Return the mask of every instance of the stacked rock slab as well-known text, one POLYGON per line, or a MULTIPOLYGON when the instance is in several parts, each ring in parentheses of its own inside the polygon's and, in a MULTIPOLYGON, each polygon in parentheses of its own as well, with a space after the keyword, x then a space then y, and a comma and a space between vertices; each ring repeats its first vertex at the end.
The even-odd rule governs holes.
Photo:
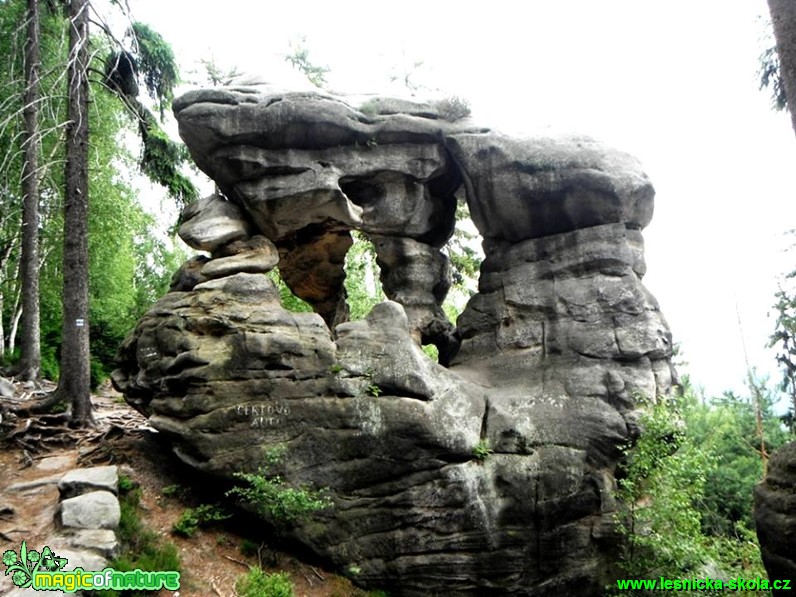
POLYGON ((173 291, 156 303, 121 347, 114 383, 155 428, 171 437, 176 454, 199 470, 228 477, 263 465, 263 448, 281 443, 286 451, 276 470, 293 482, 327 487, 335 506, 292 530, 292 535, 369 587, 386 587, 395 595, 501 595, 600 594, 614 544, 614 476, 622 445, 636 436, 637 397, 665 397, 672 384, 670 333, 655 300, 640 282, 645 270, 641 230, 652 217, 653 189, 635 159, 586 138, 514 139, 462 123, 447 122, 433 106, 383 98, 343 98, 319 92, 287 92, 264 86, 193 91, 174 102, 180 131, 199 167, 214 179, 222 193, 193 208, 181 233, 187 243, 212 255, 189 261, 175 277, 173 291), (457 196, 463 193, 485 245, 478 290, 454 327, 440 309, 450 284, 450 268, 442 249, 453 231, 457 196), (373 241, 388 301, 377 306, 364 321, 346 322, 343 262, 354 229, 373 241), (277 262, 250 255, 254 239, 278 253, 280 274, 294 292, 315 307, 317 313, 290 313, 281 307, 276 286, 263 273, 277 262), (418 344, 435 343, 446 368, 426 357, 418 344))

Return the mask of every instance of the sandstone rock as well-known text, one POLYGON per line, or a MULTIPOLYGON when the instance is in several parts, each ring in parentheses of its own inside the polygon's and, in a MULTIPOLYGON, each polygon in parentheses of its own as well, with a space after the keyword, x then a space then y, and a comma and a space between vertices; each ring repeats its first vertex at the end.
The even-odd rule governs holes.
POLYGON ((262 86, 194 91, 173 102, 182 135, 197 163, 241 211, 250 235, 263 234, 279 251, 279 271, 289 288, 318 313, 287 313, 280 304, 277 289, 265 275, 241 272, 251 240, 218 242, 200 277, 226 276, 208 281, 190 281, 156 302, 120 348, 113 383, 173 446, 174 452, 194 469, 229 478, 237 471, 256 471, 263 463, 263 447, 285 447, 276 471, 291 482, 326 487, 335 506, 290 530, 290 535, 341 569, 359 568, 357 581, 372 587, 389 586, 400 595, 600 595, 616 542, 614 476, 623 445, 638 435, 636 396, 665 396, 677 378, 671 366, 671 335, 656 302, 640 281, 646 270, 641 230, 652 217, 653 189, 634 158, 585 138, 519 140, 442 120, 436 108, 419 103, 334 96, 320 91, 291 92, 262 86), (478 288, 454 327, 440 307, 450 285, 450 268, 443 249, 452 232, 457 198, 463 190, 485 246, 478 288), (343 264, 355 228, 374 243, 384 291, 391 300, 378 306, 362 321, 348 323, 343 264), (419 343, 436 343, 446 368, 424 356, 419 343))
POLYGON ((69 545, 78 550, 92 551, 105 558, 113 558, 118 554, 119 544, 115 531, 108 529, 79 529, 68 535, 53 538, 52 543, 59 546, 63 544, 69 545))
POLYGON ((67 569, 72 569, 79 567, 86 571, 101 571, 108 566, 108 561, 103 557, 90 550, 84 549, 58 549, 56 552, 59 557, 63 557, 68 560, 67 569))
POLYGON ((448 320, 442 309, 442 304, 451 285, 451 274, 449 259, 439 250, 409 238, 377 236, 372 238, 381 272, 380 278, 386 297, 403 305, 411 323, 411 328, 418 343, 436 345, 440 355, 440 363, 447 366, 460 347, 454 327, 448 320))
POLYGON ((192 290, 196 285, 209 280, 202 272, 204 265, 210 261, 208 257, 201 255, 197 255, 188 260, 174 273, 170 282, 170 292, 184 292, 192 290))
MULTIPOLYGON (((790 442, 773 453, 769 459, 766 477, 755 489, 754 517, 763 561, 770 579, 790 579, 792 583, 796 577, 796 442, 790 442)), ((779 591, 783 596, 786 591, 779 591)))
POLYGON ((63 500, 60 505, 60 522, 65 527, 84 529, 114 529, 118 526, 120 518, 120 507, 116 496, 108 491, 94 491, 63 500))
POLYGON ((279 261, 279 256, 276 247, 264 237, 257 236, 247 241, 234 243, 233 253, 228 256, 215 258, 205 263, 200 272, 206 279, 220 278, 239 273, 268 273, 279 261))
POLYGON ((632 229, 643 229, 652 218, 654 189, 635 159, 586 137, 515 139, 495 134, 455 134, 447 137, 447 146, 466 174, 465 182, 470 210, 474 222, 485 238, 515 242, 602 224, 621 223, 632 229))
POLYGON ((211 195, 188 205, 184 208, 182 216, 183 222, 179 229, 179 235, 188 245, 197 250, 212 252, 222 245, 234 241, 249 238, 249 225, 247 220, 243 218, 239 208, 219 195, 211 195))
POLYGON ((116 494, 118 490, 118 468, 113 464, 112 466, 102 466, 78 469, 71 470, 58 481, 58 488, 62 497, 68 498, 92 491, 97 491, 101 490, 110 492, 116 494))
POLYGON ((10 381, 0 376, 0 398, 13 398, 15 394, 15 389, 14 384, 10 381))

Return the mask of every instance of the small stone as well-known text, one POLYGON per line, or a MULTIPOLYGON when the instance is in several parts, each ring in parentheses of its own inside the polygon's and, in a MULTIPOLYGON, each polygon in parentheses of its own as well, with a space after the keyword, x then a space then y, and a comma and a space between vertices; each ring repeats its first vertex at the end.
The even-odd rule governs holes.
POLYGON ((116 466, 100 466, 80 469, 75 469, 64 475, 58 483, 58 487, 62 497, 71 497, 92 491, 103 490, 116 494, 118 490, 118 470, 116 466))
POLYGON ((71 468, 74 464, 74 460, 72 456, 56 456, 52 457, 44 458, 37 463, 35 468, 39 470, 48 471, 62 471, 71 468))
POLYGON ((238 250, 235 254, 210 260, 201 268, 201 275, 207 278, 220 278, 239 273, 267 273, 279 263, 279 255, 275 246, 264 237, 258 236, 245 243, 241 241, 235 244, 238 250))
POLYGON ((191 247, 197 250, 213 252, 219 247, 227 243, 248 238, 249 234, 249 226, 236 205, 228 201, 219 195, 215 194, 188 205, 184 210, 183 215, 184 222, 180 227, 178 233, 182 240, 191 247))
POLYGON ((15 394, 15 389, 14 385, 11 381, 4 378, 0 376, 0 398, 13 398, 15 394))
POLYGON ((82 550, 92 550, 105 557, 112 558, 118 553, 119 544, 115 532, 109 529, 81 529, 65 537, 54 539, 53 542, 57 544, 61 541, 66 543, 75 548, 82 550))
POLYGON ((95 491, 64 500, 61 504, 61 522, 64 527, 87 529, 114 529, 118 527, 120 516, 120 507, 117 498, 111 493, 107 491, 95 491))

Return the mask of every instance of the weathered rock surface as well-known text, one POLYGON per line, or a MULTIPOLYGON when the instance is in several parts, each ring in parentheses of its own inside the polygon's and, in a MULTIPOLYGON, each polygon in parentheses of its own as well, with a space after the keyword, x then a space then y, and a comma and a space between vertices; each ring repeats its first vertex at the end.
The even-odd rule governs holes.
POLYGON ((343 569, 358 568, 357 581, 399 595, 498 595, 599 594, 617 536, 613 529, 615 470, 622 445, 636 436, 636 395, 663 396, 673 384, 670 334, 656 302, 640 281, 646 270, 641 232, 652 216, 653 189, 634 158, 582 137, 518 140, 442 119, 431 105, 371 98, 364 104, 319 92, 287 92, 265 87, 193 91, 174 102, 180 130, 198 165, 214 179, 230 204, 237 205, 249 237, 266 236, 278 249, 280 274, 292 291, 315 307, 316 315, 284 311, 275 285, 261 272, 273 265, 247 270, 247 239, 205 238, 203 247, 213 246, 211 260, 184 266, 172 292, 158 301, 121 346, 114 383, 157 430, 171 438, 176 453, 194 468, 221 476, 259 468, 265 447, 281 444, 287 449, 278 471, 292 482, 328 487, 334 507, 292 530, 293 536, 343 569), (462 189, 485 245, 478 290, 454 326, 440 308, 450 285, 450 265, 442 250, 455 225, 456 193, 462 189), (343 264, 355 228, 373 242, 388 302, 378 305, 364 321, 347 322, 343 264), (419 344, 435 343, 446 368, 426 357, 419 344))
POLYGON ((60 522, 64 527, 82 529, 114 529, 118 526, 120 518, 120 505, 114 494, 108 491, 99 490, 82 494, 75 497, 63 500, 60 505, 60 522))
MULTIPOLYGON (((796 579, 796 442, 790 442, 773 453, 768 463, 768 470, 765 478, 755 489, 755 509, 754 514, 757 533, 760 544, 762 558, 770 579, 775 580, 790 579, 792 584, 796 579)), ((786 594, 785 590, 778 593, 786 594)))
POLYGON ((223 244, 235 241, 248 239, 249 233, 249 224, 242 216, 238 207, 219 195, 212 195, 188 205, 183 212, 183 223, 179 229, 179 235, 186 243, 194 249, 211 252, 223 244))
POLYGON ((115 532, 110 529, 79 529, 71 533, 53 538, 54 545, 68 545, 79 550, 87 550, 96 552, 100 556, 106 558, 112 558, 116 556, 119 548, 119 544, 115 532))
POLYGON ((109 466, 100 466, 87 468, 75 469, 69 472, 58 481, 58 488, 61 496, 67 498, 71 497, 92 491, 104 490, 112 493, 117 493, 118 479, 118 468, 114 465, 109 466))
POLYGON ((15 394, 15 389, 14 384, 10 381, 0 376, 0 398, 13 398, 15 394))

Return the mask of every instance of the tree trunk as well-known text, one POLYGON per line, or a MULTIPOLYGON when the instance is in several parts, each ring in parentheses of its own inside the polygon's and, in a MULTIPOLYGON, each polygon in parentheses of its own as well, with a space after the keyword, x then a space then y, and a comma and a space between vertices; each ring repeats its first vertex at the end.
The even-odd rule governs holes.
POLYGON ((88 280, 88 166, 88 60, 88 15, 89 5, 87 0, 72 0, 69 4, 70 44, 68 71, 68 121, 66 135, 66 190, 64 206, 64 252, 63 327, 58 394, 72 405, 72 425, 85 426, 93 423, 90 396, 90 364, 88 308, 89 303, 88 280))
POLYGON ((41 364, 40 333, 39 284, 39 175, 38 171, 40 144, 38 120, 40 49, 39 36, 39 0, 28 0, 27 33, 24 68, 26 81, 24 115, 25 133, 22 189, 23 193, 23 208, 21 258, 22 308, 22 333, 20 341, 20 361, 15 369, 16 374, 21 380, 38 380, 41 364))
POLYGON ((5 337, 3 317, 4 303, 4 296, 1 288, 0 291, 0 366, 4 360, 5 356, 5 337))
POLYGON ((796 133, 796 2, 792 0, 768 0, 780 66, 780 76, 783 82, 786 94, 794 132, 796 133))
POLYGON ((12 317, 10 323, 10 329, 8 335, 8 349, 10 353, 14 353, 16 346, 16 339, 20 320, 22 316, 23 310, 19 300, 17 299, 12 310, 12 317))

